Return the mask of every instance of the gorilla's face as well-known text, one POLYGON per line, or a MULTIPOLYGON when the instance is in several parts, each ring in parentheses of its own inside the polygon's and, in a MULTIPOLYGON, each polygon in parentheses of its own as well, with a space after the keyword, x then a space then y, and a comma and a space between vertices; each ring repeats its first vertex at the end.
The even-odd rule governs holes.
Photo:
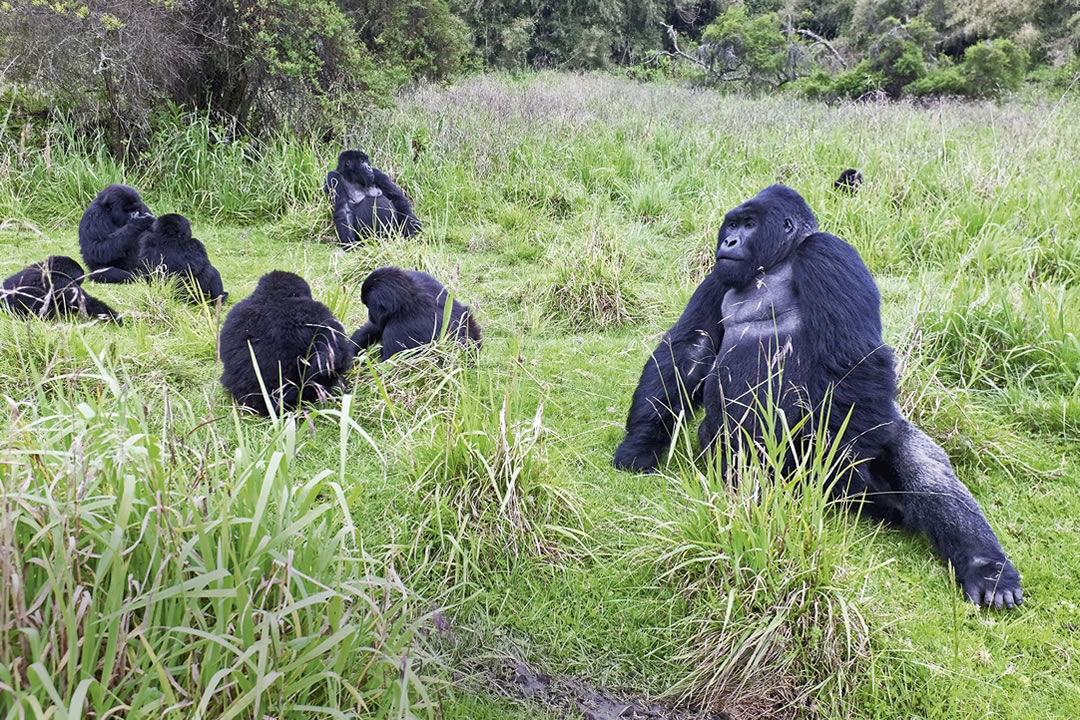
POLYGON ((116 227, 122 227, 132 220, 142 222, 149 226, 152 216, 136 191, 132 188, 120 185, 113 185, 104 191, 105 196, 104 201, 109 209, 110 218, 116 227))
POLYGON ((364 187, 374 186, 374 175, 367 155, 359 151, 344 151, 339 156, 337 171, 348 181, 353 184, 364 187))
POLYGON ((803 199, 792 189, 777 185, 765 189, 756 196, 727 213, 718 236, 716 255, 717 266, 723 269, 726 278, 734 288, 744 287, 760 272, 768 271, 789 258, 800 243, 817 229, 816 220, 803 199))

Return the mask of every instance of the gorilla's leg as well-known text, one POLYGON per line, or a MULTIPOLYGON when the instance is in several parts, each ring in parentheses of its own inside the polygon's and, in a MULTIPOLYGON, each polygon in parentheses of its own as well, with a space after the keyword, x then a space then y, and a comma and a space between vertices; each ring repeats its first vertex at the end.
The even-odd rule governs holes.
POLYGON ((967 596, 973 603, 1011 608, 1023 602, 1019 575, 1005 554, 997 538, 972 495, 956 476, 946 454, 929 436, 905 419, 882 457, 871 463, 871 471, 892 488, 891 497, 882 499, 896 510, 899 524, 927 534, 940 554, 951 563, 967 596))
POLYGON ((94 269, 86 274, 86 278, 92 281, 107 283, 126 283, 134 281, 137 277, 130 271, 116 267, 104 267, 102 268, 94 269))
POLYGON ((114 309, 104 302, 93 297, 83 292, 80 297, 81 309, 85 311, 90 318, 94 318, 111 320, 119 325, 123 324, 121 317, 114 309))

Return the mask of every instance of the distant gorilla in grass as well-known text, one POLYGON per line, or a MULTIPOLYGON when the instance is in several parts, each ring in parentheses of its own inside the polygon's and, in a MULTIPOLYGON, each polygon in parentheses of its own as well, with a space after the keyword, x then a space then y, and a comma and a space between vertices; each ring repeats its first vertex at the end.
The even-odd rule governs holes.
POLYGON ((420 222, 413 213, 410 202, 403 191, 385 173, 370 165, 368 156, 362 152, 349 150, 339 154, 337 169, 327 175, 324 190, 332 202, 334 222, 340 243, 346 247, 364 238, 386 234, 396 230, 408 238, 421 230, 420 222))
POLYGON ((205 247, 202 242, 192 236, 190 222, 179 214, 167 214, 157 218, 149 229, 142 233, 138 240, 137 258, 139 270, 147 273, 160 272, 167 276, 179 277, 185 290, 184 297, 191 302, 198 303, 204 299, 211 301, 220 298, 224 301, 227 296, 218 270, 211 264, 205 247))
POLYGON ((852 168, 844 170, 834 182, 833 186, 834 190, 850 194, 854 194, 863 183, 863 178, 861 174, 858 170, 852 168))
MULTIPOLYGON (((719 233, 715 267, 644 370, 630 410, 626 435, 613 460, 620 469, 654 470, 668 448, 676 417, 703 403, 707 413, 699 428, 699 442, 723 464, 728 450, 737 451, 749 441, 760 445, 769 431, 762 425, 760 411, 770 398, 792 428, 811 413, 814 421, 827 401, 829 432, 836 439, 847 420, 841 443, 857 463, 832 489, 839 499, 862 501, 863 512, 925 533, 954 568, 967 597, 975 603, 1011 608, 1023 602, 1020 579, 972 496, 955 475, 942 449, 900 415, 895 399, 895 370, 892 350, 882 340, 879 291, 857 252, 840 238, 818 231, 816 219, 802 197, 792 189, 775 184, 729 212, 719 233), (716 352, 707 372, 701 371, 714 347, 716 352)), ((812 441, 813 422, 807 421, 801 440, 812 441)))
POLYGON ((116 283, 130 282, 135 278, 137 270, 137 243, 139 235, 151 225, 153 217, 136 190, 126 185, 110 185, 98 193, 85 212, 79 224, 79 239, 81 254, 91 272, 88 276, 93 281, 116 283))
POLYGON ((2 299, 4 306, 17 315, 33 315, 50 319, 73 315, 110 320, 121 326, 122 322, 118 313, 105 303, 90 296, 80 287, 86 273, 78 262, 68 256, 50 256, 45 260, 26 267, 4 281, 2 299))
POLYGON ((314 300, 307 281, 291 272, 273 271, 261 277, 254 292, 235 306, 229 313, 220 334, 220 352, 224 368, 221 382, 239 404, 262 415, 295 408, 302 402, 312 402, 328 397, 344 384, 344 376, 352 368, 355 349, 341 325, 326 306, 314 300), (257 368, 269 397, 269 404, 264 397, 252 359, 252 351, 257 361, 257 368))
MULTIPOLYGON (((427 273, 401 269, 393 266, 376 269, 364 280, 361 291, 361 300, 368 307, 369 321, 353 334, 352 339, 356 346, 362 349, 382 340, 380 360, 384 361, 396 353, 430 343, 441 335, 442 331, 448 292, 440 282, 427 273)), ((460 343, 472 342, 479 347, 481 340, 481 331, 468 308, 454 299, 451 305, 447 334, 456 336, 460 343)))

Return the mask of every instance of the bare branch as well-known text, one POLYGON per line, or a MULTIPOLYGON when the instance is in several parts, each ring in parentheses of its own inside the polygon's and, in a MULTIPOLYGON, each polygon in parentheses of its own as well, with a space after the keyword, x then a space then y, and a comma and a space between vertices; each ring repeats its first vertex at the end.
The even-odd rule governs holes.
POLYGON ((830 50, 844 69, 847 69, 847 64, 843 57, 829 41, 817 34, 809 30, 803 29, 796 29, 795 32, 816 41, 814 44, 821 44, 830 50))

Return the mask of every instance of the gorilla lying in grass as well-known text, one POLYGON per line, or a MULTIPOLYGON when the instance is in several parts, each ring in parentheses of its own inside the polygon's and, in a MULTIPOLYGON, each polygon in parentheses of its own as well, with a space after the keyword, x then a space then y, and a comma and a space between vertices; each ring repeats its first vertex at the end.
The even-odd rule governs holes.
POLYGON ((3 281, 2 301, 4 306, 13 313, 26 316, 31 315, 50 319, 73 315, 110 320, 122 325, 119 314, 107 304, 88 295, 81 287, 85 274, 78 262, 68 256, 50 256, 44 261, 30 265, 3 281))
POLYGON ((94 281, 114 283, 130 282, 135 279, 138 266, 137 243, 139 235, 151 225, 153 217, 135 189, 125 185, 110 185, 98 193, 85 212, 79 224, 79 239, 81 254, 91 272, 88 277, 94 281))
POLYGON ((225 369, 220 381, 239 404, 263 415, 295 408, 299 403, 321 400, 343 385, 344 375, 352 368, 355 349, 341 325, 326 306, 314 300, 307 281, 291 272, 273 271, 261 277, 254 292, 229 312, 220 334, 220 354, 225 369))
MULTIPOLYGON (((882 340, 879 291, 857 252, 840 238, 818 231, 816 219, 801 196, 789 188, 774 184, 727 214, 718 238, 716 264, 644 368, 629 411, 625 439, 615 453, 614 465, 622 470, 653 471, 667 453, 676 422, 704 403, 706 415, 698 431, 702 448, 716 455, 722 469, 729 454, 747 442, 761 443, 767 431, 761 425, 760 408, 771 400, 784 413, 790 428, 812 413, 811 421, 821 416, 822 405, 832 399, 827 413, 830 435, 837 438, 846 419, 841 441, 857 464, 833 486, 834 495, 862 502, 862 511, 925 533, 953 567, 967 597, 974 603, 1011 608, 1023 602, 1020 580, 973 497, 955 475, 943 450, 900 415, 895 399, 895 370, 892 350, 882 340)), ((808 420, 803 435, 814 433, 808 420)))
POLYGON ((365 238, 399 231, 408 238, 421 230, 420 222, 413 213, 410 202, 403 191, 382 171, 370 165, 368 156, 362 152, 349 150, 339 154, 337 169, 327 175, 324 190, 332 202, 334 222, 340 243, 346 247, 365 238))
MULTIPOLYGON (((352 340, 361 350, 381 340, 382 345, 380 358, 383 362, 396 353, 430 343, 442 335, 448 292, 442 284, 429 274, 390 266, 377 269, 367 276, 361 288, 361 300, 368 307, 369 321, 352 335, 352 340)), ((460 343, 472 342, 478 346, 481 341, 481 332, 469 309, 456 300, 452 300, 448 320, 447 334, 455 336, 460 343)))
POLYGON ((180 277, 184 290, 184 298, 191 302, 198 303, 204 299, 212 301, 220 297, 223 301, 227 296, 218 270, 211 264, 205 247, 202 242, 192 236, 190 222, 179 214, 166 214, 154 220, 152 226, 140 235, 137 248, 138 268, 143 273, 162 273, 167 277, 180 277))

